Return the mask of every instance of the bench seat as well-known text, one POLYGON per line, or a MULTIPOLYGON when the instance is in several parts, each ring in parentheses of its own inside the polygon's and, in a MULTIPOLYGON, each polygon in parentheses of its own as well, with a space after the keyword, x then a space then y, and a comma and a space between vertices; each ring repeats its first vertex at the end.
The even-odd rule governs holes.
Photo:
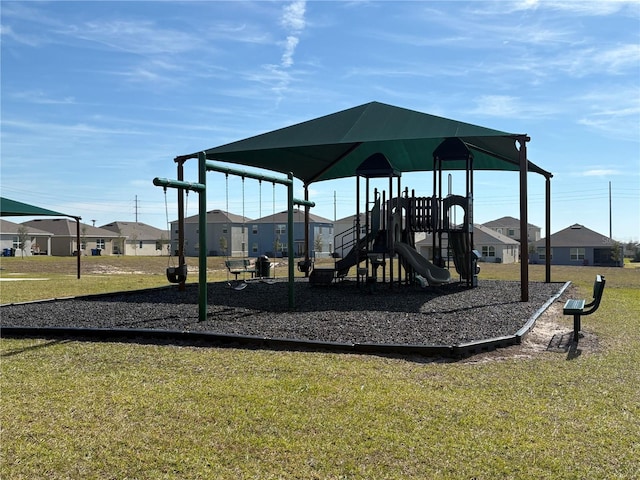
POLYGON ((569 299, 565 304, 563 310, 563 314, 568 315, 573 315, 574 321, 574 331, 573 338, 576 343, 579 341, 579 332, 581 329, 581 317, 587 315, 594 313, 599 307, 603 295, 605 284, 605 277, 602 275, 597 275, 593 287, 593 300, 587 304, 585 299, 569 299))
POLYGON ((578 313, 582 313, 586 302, 584 299, 569 299, 565 304, 563 311, 563 314, 570 315, 578 313))
POLYGON ((233 259, 225 261, 225 265, 229 272, 230 273, 235 275, 235 280, 237 280, 239 274, 244 273, 250 273, 252 279, 256 273, 255 262, 251 259, 247 258, 245 259, 233 259))

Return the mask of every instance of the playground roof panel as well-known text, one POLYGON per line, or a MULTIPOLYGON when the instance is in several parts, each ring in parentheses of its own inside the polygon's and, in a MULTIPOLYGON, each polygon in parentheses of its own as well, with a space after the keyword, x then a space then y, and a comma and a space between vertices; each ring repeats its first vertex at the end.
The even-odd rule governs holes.
MULTIPOLYGON (((207 159, 262 168, 283 173, 291 172, 306 184, 318 181, 355 176, 357 167, 373 153, 383 153, 397 170, 405 172, 434 170, 433 152, 446 138, 460 138, 474 155, 473 170, 489 170, 520 171, 520 163, 516 140, 527 135, 504 132, 376 102, 372 102, 249 138, 206 150, 207 159)), ((463 159, 446 161, 445 170, 465 170, 466 164, 463 159)), ((551 174, 529 161, 528 170, 547 176, 551 174)), ((195 158, 196 152, 176 159, 195 158)))
POLYGON ((0 197, 0 216, 60 216, 76 218, 76 217, 66 214, 54 211, 40 207, 9 199, 4 197, 0 197))

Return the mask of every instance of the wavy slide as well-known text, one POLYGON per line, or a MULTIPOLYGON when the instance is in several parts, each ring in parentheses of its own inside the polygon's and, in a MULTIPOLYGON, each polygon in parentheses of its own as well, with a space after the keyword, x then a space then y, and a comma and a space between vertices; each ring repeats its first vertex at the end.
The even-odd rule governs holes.
POLYGON ((438 267, 421 255, 413 248, 407 244, 402 242, 395 242, 395 251, 408 262, 415 271, 415 272, 424 277, 431 286, 435 286, 445 284, 450 282, 451 278, 449 270, 438 267))

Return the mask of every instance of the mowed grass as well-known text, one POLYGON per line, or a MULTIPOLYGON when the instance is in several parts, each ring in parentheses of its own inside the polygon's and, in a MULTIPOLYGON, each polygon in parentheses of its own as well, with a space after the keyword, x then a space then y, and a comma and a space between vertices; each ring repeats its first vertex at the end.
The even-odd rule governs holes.
MULTIPOLYGON (((595 273, 605 273, 608 282, 599 312, 583 319, 583 329, 598 339, 599 349, 568 353, 546 352, 527 356, 505 355, 499 360, 444 363, 412 358, 212 348, 126 343, 98 343, 36 339, 1 339, 0 478, 180 479, 185 478, 245 479, 436 479, 627 479, 640 478, 640 268, 613 269, 553 267, 552 281, 574 281, 578 295, 589 296, 595 273)), ((482 264, 481 278, 519 278, 519 266, 482 264)), ((150 272, 103 274, 111 282, 120 282, 121 288, 136 288, 137 276, 150 277, 150 272)), ((5 285, 21 284, 30 288, 45 281, 2 282, 2 304, 14 301, 5 291, 5 285)), ((3 260, 2 276, 15 275, 33 276, 32 272, 19 272, 3 260)), ((543 266, 530 266, 531 280, 544 278, 543 266)), ((571 331, 571 318, 558 320, 571 331)), ((161 273, 157 284, 166 284, 161 273)))

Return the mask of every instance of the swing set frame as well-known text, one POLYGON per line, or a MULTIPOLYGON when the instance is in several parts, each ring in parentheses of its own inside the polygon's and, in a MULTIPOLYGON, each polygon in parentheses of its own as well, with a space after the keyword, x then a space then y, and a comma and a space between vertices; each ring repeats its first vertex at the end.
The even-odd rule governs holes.
MULTIPOLYGON (((294 180, 293 173, 289 172, 286 179, 249 172, 220 165, 207 160, 205 152, 198 152, 198 182, 190 182, 184 181, 184 163, 187 159, 183 157, 176 157, 178 180, 157 177, 153 179, 153 185, 165 188, 174 188, 178 190, 178 254, 180 267, 186 265, 184 250, 184 192, 193 191, 198 193, 199 241, 199 277, 198 281, 199 315, 199 321, 205 321, 207 317, 207 241, 206 214, 207 210, 206 191, 206 175, 208 171, 212 171, 232 175, 283 185, 287 187, 288 221, 287 233, 289 246, 294 244, 294 206, 315 207, 315 202, 297 199, 293 196, 294 180)), ((292 311, 295 307, 294 268, 295 261, 293 248, 288 248, 288 293, 289 307, 292 311)), ((180 289, 184 289, 184 282, 180 282, 180 289)))

